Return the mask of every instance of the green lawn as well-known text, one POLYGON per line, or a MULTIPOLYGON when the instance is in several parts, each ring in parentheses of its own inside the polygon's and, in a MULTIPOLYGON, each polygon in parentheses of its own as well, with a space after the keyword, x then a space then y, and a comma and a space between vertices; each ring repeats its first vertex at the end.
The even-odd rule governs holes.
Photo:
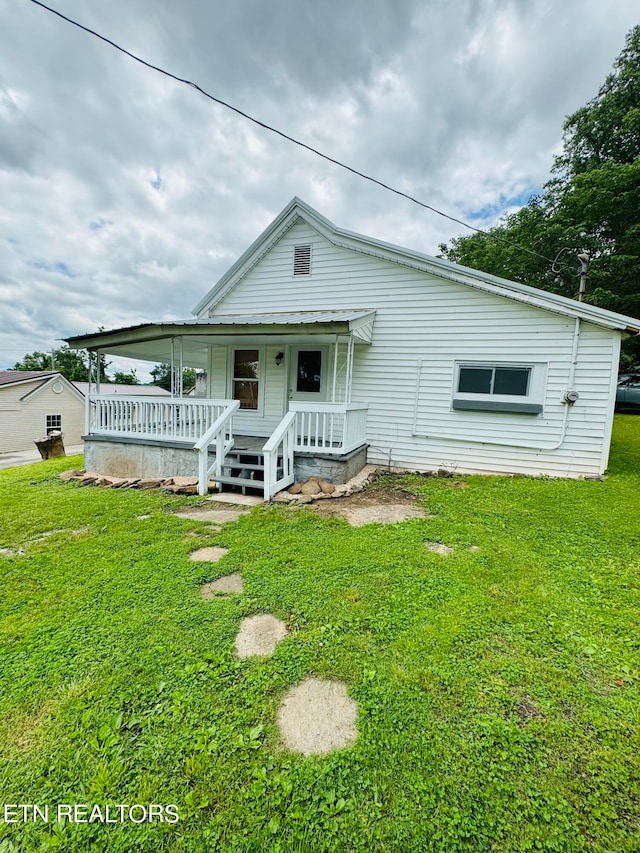
POLYGON ((190 536, 201 525, 171 515, 170 510, 200 500, 64 484, 56 474, 81 460, 58 460, 0 472, 0 546, 16 553, 0 555, 0 804, 177 804, 179 823, 4 824, 0 818, 0 853, 12 851, 367 851, 636 851, 640 850, 640 418, 617 416, 610 473, 605 482, 497 477, 431 478, 414 475, 385 481, 415 494, 433 516, 394 525, 352 528, 341 519, 320 518, 311 509, 259 508, 217 534, 190 536), (279 749, 275 715, 284 692, 310 674, 343 679, 360 706, 356 746, 325 757, 306 759, 279 749), (271 612, 288 622, 292 632, 270 659, 236 660, 232 644, 242 616, 271 612), (198 583, 238 570, 244 575, 245 593, 235 598, 203 601, 198 583), (226 545, 230 552, 217 564, 193 563, 188 554, 203 545, 226 545), (429 552, 425 541, 443 542, 455 549, 448 557, 429 552))

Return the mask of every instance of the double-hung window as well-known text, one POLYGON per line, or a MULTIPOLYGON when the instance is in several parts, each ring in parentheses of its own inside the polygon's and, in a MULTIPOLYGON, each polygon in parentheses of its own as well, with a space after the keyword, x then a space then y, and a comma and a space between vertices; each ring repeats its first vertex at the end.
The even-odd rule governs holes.
POLYGON ((62 415, 60 414, 46 415, 46 434, 48 435, 55 431, 62 431, 62 415))
POLYGON ((545 366, 541 364, 479 363, 470 362, 464 363, 456 363, 452 406, 454 410, 467 410, 509 412, 528 414, 540 414, 543 410, 545 366))
POLYGON ((259 407, 260 377, 260 351, 256 349, 234 349, 233 354, 233 374, 232 379, 233 399, 240 401, 240 409, 257 411, 259 407))

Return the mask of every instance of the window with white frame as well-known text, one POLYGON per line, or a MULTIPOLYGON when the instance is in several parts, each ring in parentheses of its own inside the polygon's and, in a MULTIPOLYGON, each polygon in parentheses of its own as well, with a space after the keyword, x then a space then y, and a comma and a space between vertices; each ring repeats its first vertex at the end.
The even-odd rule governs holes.
POLYGON ((452 406, 454 410, 466 410, 508 412, 528 414, 540 414, 543 410, 546 365, 542 364, 459 362, 456 366, 454 377, 454 388, 452 406))
POLYGON ((257 411, 259 406, 260 376, 260 351, 256 349, 235 349, 233 353, 232 398, 240 401, 240 409, 257 411))
POLYGON ((54 415, 46 415, 46 434, 48 435, 55 431, 62 431, 62 417, 59 413, 54 415))

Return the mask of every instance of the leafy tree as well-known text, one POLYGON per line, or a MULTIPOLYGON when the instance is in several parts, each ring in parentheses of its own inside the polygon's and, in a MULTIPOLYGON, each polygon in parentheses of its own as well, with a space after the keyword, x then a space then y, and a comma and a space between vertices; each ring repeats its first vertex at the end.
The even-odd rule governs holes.
MULTIPOLYGON (((591 256, 585 300, 602 307, 636 317, 640 315, 640 25, 627 34, 625 46, 595 98, 567 118, 563 126, 563 151, 555 160, 551 178, 541 194, 516 213, 506 217, 486 236, 478 234, 456 238, 439 248, 445 257, 456 262, 548 290, 575 297, 578 287, 576 254, 586 249, 591 256), (556 275, 547 259, 554 259, 564 248, 561 271, 556 275)), ((624 345, 627 361, 640 359, 640 344, 628 340, 624 345)))
POLYGON ((141 384, 138 380, 135 369, 128 372, 120 371, 116 370, 114 373, 113 382, 118 384, 131 385, 137 385, 141 384))
MULTIPOLYGON (((24 356, 22 360, 14 365, 13 370, 57 370, 71 381, 89 381, 89 372, 88 353, 83 350, 71 350, 66 343, 52 353, 48 352, 35 351, 24 356)), ((101 381, 107 383, 111 381, 107 374, 108 365, 103 354, 100 354, 100 365, 101 381)))
MULTIPOLYGON (((150 372, 153 379, 152 384, 169 391, 171 390, 171 369, 169 364, 157 364, 150 372)), ((196 378, 196 370, 193 368, 183 368, 183 388, 186 389, 195 386, 196 378)))

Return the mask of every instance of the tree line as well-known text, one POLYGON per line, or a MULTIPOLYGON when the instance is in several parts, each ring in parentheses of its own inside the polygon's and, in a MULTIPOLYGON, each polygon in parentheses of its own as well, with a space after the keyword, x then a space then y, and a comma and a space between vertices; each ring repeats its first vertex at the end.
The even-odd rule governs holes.
MULTIPOLYGON (((577 297, 580 265, 577 255, 587 251, 590 257, 585 300, 597 306, 634 317, 640 317, 640 26, 636 26, 626 36, 625 46, 596 96, 564 121, 562 152, 555 158, 549 179, 540 195, 534 197, 516 213, 506 216, 489 233, 458 237, 440 246, 441 257, 499 276, 574 298, 577 297)), ((622 367, 640 362, 640 342, 631 338, 623 343, 622 367)))
MULTIPOLYGON (((24 356, 24 358, 13 366, 12 370, 57 370, 71 381, 85 382, 89 381, 89 363, 87 351, 72 350, 66 344, 51 352, 35 351, 24 356)), ((112 376, 109 372, 110 365, 107 361, 104 354, 100 354, 100 382, 106 384, 141 385, 135 370, 128 371, 114 370, 112 376)), ((166 364, 157 364, 150 372, 153 381, 149 384, 171 391, 171 375, 170 366, 166 364)), ((183 373, 183 385, 185 389, 194 387, 196 379, 196 371, 192 368, 184 368, 183 373)))

